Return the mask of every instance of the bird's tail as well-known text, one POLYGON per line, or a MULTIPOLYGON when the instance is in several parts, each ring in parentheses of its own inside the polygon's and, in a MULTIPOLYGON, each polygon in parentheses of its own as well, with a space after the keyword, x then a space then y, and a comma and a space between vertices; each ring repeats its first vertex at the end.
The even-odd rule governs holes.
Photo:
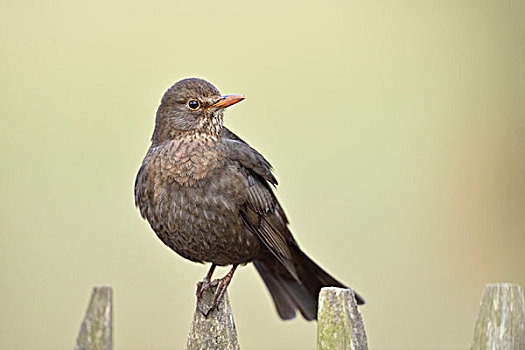
MULTIPOLYGON (((310 320, 317 319, 317 315, 318 295, 321 288, 330 286, 348 288, 336 280, 314 262, 303 252, 299 248, 295 246, 292 253, 295 267, 297 272, 298 279, 294 278, 282 264, 272 256, 269 255, 258 260, 254 261, 254 265, 265 283, 272 297, 279 315, 284 320, 293 319, 296 315, 296 310, 299 310, 305 319, 310 320)), ((358 305, 364 304, 365 300, 360 295, 356 293, 356 300, 358 305)))

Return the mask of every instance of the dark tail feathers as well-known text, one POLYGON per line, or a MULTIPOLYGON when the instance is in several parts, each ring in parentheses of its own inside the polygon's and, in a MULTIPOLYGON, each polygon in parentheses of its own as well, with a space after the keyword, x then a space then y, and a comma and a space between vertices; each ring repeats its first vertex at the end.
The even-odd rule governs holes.
MULTIPOLYGON (((268 288, 273 299, 278 313, 281 318, 285 320, 291 319, 296 316, 296 308, 300 311, 303 317, 308 320, 312 320, 317 319, 317 313, 318 295, 321 288, 329 286, 348 288, 336 280, 303 253, 298 247, 294 247, 293 252, 294 263, 299 280, 295 279, 277 259, 269 255, 267 257, 254 261, 254 265, 268 288)), ((358 305, 362 305, 366 302, 360 295, 356 293, 356 300, 358 305)))

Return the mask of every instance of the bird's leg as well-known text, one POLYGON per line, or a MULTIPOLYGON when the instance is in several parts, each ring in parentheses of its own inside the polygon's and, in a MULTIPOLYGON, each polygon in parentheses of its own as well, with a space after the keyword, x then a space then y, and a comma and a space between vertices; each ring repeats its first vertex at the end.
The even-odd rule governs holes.
POLYGON ((238 265, 236 264, 234 265, 233 265, 230 271, 221 279, 215 281, 213 282, 217 282, 217 288, 216 288, 213 301, 208 313, 219 305, 223 298, 227 288, 228 287, 230 283, 234 273, 238 265))
POLYGON ((197 297, 197 303, 199 304, 202 294, 204 290, 210 287, 210 282, 213 274, 216 267, 216 264, 212 264, 206 276, 202 282, 198 282, 197 285, 196 295, 197 297))
POLYGON ((196 298, 196 302, 197 308, 204 316, 208 315, 212 308, 211 308, 206 311, 202 308, 202 296, 204 291, 217 284, 217 281, 211 281, 212 276, 217 265, 212 263, 212 264, 206 276, 203 281, 197 283, 196 298))
POLYGON ((223 278, 211 281, 211 283, 209 280, 215 268, 213 264, 205 280, 197 284, 197 307, 200 312, 206 317, 210 314, 209 313, 219 305, 223 298, 226 290, 231 281, 233 275, 238 265, 236 263, 229 272, 223 278), (206 311, 202 308, 201 303, 202 295, 203 291, 211 287, 216 287, 212 303, 208 310, 206 311))

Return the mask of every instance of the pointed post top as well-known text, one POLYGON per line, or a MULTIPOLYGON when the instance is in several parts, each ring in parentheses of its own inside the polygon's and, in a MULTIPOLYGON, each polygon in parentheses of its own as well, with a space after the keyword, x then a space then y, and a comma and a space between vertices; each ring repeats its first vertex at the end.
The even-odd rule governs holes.
MULTIPOLYGON (((221 349, 235 350, 239 350, 239 346, 237 334, 232 312, 229 299, 226 291, 223 298, 215 310, 214 308, 206 318, 196 307, 187 342, 187 350, 217 350, 221 349)), ((202 295, 201 302, 204 309, 211 307, 215 291, 215 287, 204 290, 202 295)))
POLYGON ((89 304, 76 341, 75 350, 112 350, 112 288, 109 286, 103 286, 99 287, 94 287, 89 304))
POLYGON ((326 287, 321 289, 319 296, 318 319, 318 336, 317 345, 320 350, 338 349, 347 350, 367 350, 368 348, 366 335, 362 318, 356 303, 354 291, 350 289, 331 287, 326 287))

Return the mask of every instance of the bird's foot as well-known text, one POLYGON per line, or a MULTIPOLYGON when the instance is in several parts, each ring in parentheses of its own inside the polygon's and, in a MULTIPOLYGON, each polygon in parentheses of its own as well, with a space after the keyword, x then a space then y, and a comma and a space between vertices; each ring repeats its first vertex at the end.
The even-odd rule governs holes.
POLYGON ((209 281, 206 277, 203 281, 197 283, 197 287, 196 292, 197 302, 201 302, 204 291, 210 289, 214 287, 218 284, 218 280, 209 281))
MULTIPOLYGON (((231 281, 233 274, 234 270, 235 272, 236 265, 227 275, 220 279, 210 281, 206 278, 201 282, 197 283, 197 289, 196 293, 197 299, 197 308, 203 316, 207 317, 211 311, 217 308, 223 298, 227 288, 231 281), (211 304, 207 310, 203 307, 203 293, 209 289, 215 289, 213 292, 213 298, 211 304)), ((206 300, 205 304, 209 304, 209 300, 206 300)))
POLYGON ((197 283, 197 308, 204 317, 208 317, 208 316, 213 309, 217 308, 224 295, 225 288, 222 287, 223 283, 222 284, 223 279, 216 279, 218 280, 208 281, 204 280, 201 282, 197 283), (203 298, 203 294, 207 289, 211 289, 213 293, 213 298, 211 301, 211 305, 209 298, 203 298))

